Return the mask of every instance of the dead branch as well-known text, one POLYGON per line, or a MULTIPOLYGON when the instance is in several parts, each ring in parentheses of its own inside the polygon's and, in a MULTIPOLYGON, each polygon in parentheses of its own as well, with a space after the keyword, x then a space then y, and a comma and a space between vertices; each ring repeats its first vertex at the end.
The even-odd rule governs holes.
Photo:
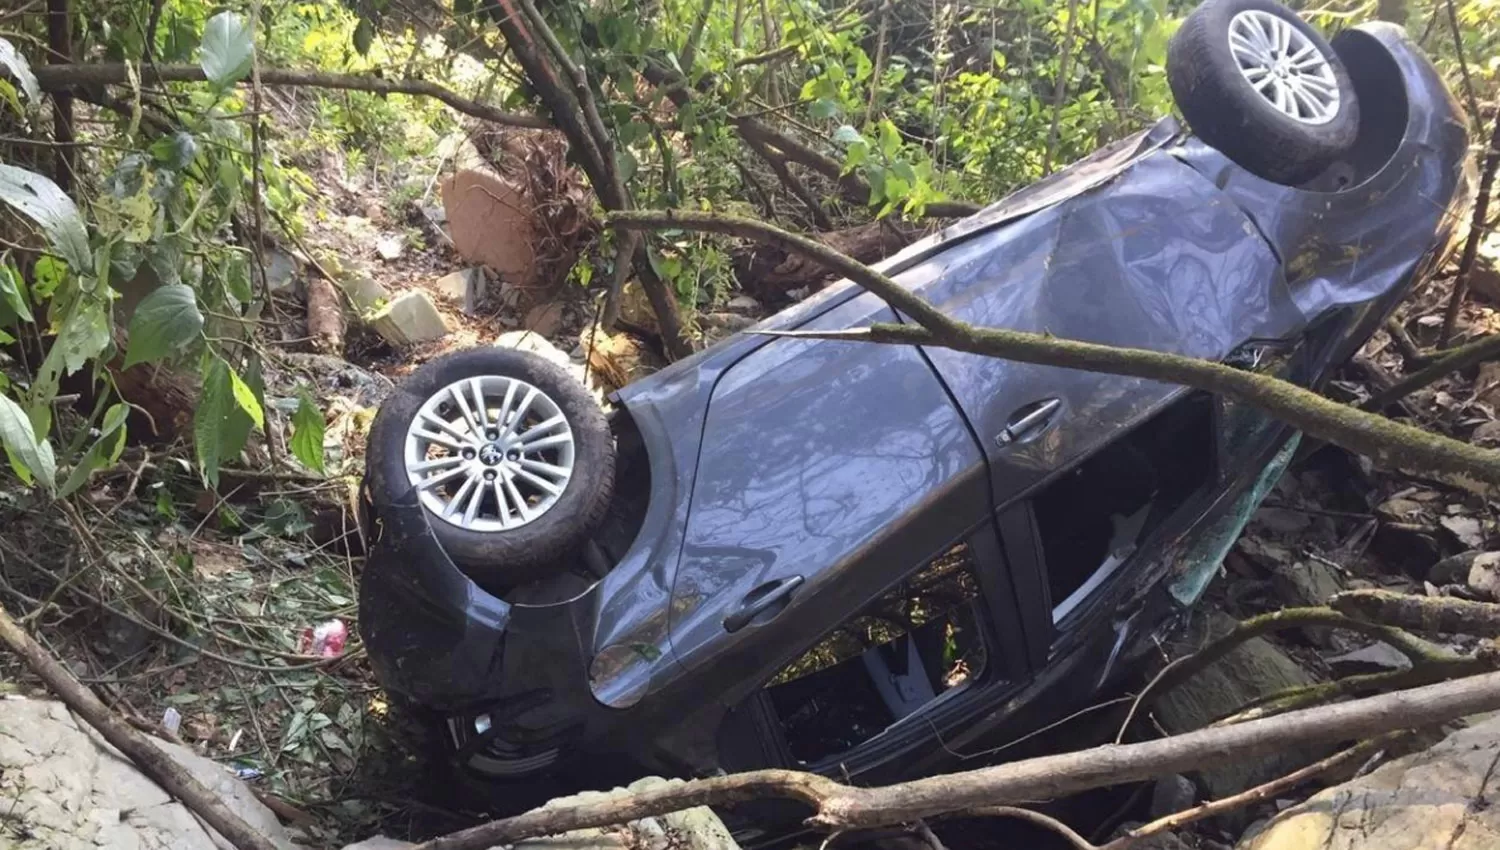
POLYGON ((1078 0, 1068 0, 1066 29, 1062 40, 1058 74, 1054 84, 1053 97, 1053 109, 1043 161, 1043 175, 1050 174, 1059 139, 1060 116, 1063 109, 1074 44, 1074 37, 1078 8, 1078 0))
MULTIPOLYGON (((1439 349, 1446 348, 1451 340, 1463 302, 1468 290, 1469 280, 1477 255, 1477 251, 1486 231, 1489 200, 1497 170, 1500 166, 1500 111, 1497 111, 1489 143, 1483 163, 1478 195, 1475 201, 1469 232, 1467 236, 1437 345, 1439 349)), ((1448 0, 1450 16, 1452 13, 1452 0, 1448 0)), ((1455 38, 1457 32, 1455 21, 1455 38)))
POLYGON ((1370 458, 1379 465, 1423 473, 1444 472, 1456 482, 1486 494, 1500 489, 1500 454, 1338 403, 1286 381, 1233 368, 1225 364, 1151 350, 1116 347, 1055 338, 1042 334, 973 326, 953 319, 891 278, 817 242, 763 222, 723 215, 677 211, 610 213, 605 220, 609 227, 642 230, 676 227, 738 236, 802 254, 845 276, 915 321, 915 325, 876 324, 867 328, 825 332, 781 332, 787 336, 906 345, 930 345, 1021 362, 1144 378, 1189 386, 1248 403, 1310 435, 1370 458))
POLYGON ((1408 733, 1396 732, 1363 742, 1284 776, 1234 795, 1203 803, 1195 807, 1157 819, 1101 846, 1098 850, 1123 850, 1154 835, 1176 830, 1188 824, 1213 817, 1267 800, 1312 779, 1381 750, 1408 733))
POLYGON ((1453 38, 1467 104, 1472 115, 1472 120, 1476 122, 1482 120, 1473 82, 1469 69, 1454 0, 1445 0, 1447 17, 1453 38))
POLYGON ((74 712, 100 733, 105 740, 132 760, 141 771, 180 801, 239 850, 277 850, 272 842, 254 830, 184 768, 108 708, 70 672, 22 629, 4 610, 0 608, 0 640, 13 652, 74 712))
MULTIPOLYGON (((379 94, 403 94, 435 98, 460 112, 495 124, 549 130, 553 126, 540 117, 507 113, 492 106, 469 99, 433 82, 416 79, 389 79, 365 75, 346 75, 323 72, 265 68, 261 70, 261 83, 268 86, 316 88, 363 91, 379 94)), ((129 78, 127 68, 123 63, 90 63, 40 66, 33 69, 41 89, 58 92, 78 87, 125 84, 129 78)), ((201 67, 185 65, 156 65, 150 71, 152 78, 167 82, 201 82, 207 79, 201 67)))
POLYGON ((1441 358, 1405 377, 1375 395, 1361 406, 1364 410, 1377 411, 1451 374, 1500 357, 1500 334, 1492 334, 1478 339, 1445 353, 1441 358))
MULTIPOLYGON (((54 126, 53 139, 60 146, 54 151, 55 163, 54 180, 65 194, 72 191, 77 155, 72 145, 75 140, 73 98, 70 92, 57 92, 53 98, 54 126)), ((70 0, 47 0, 48 65, 33 69, 33 73, 40 78, 42 72, 51 68, 62 67, 72 62, 72 36, 70 0)))
POLYGON ((1393 343, 1401 353, 1405 365, 1407 369, 1417 368, 1425 364, 1430 358, 1424 355, 1403 324, 1394 317, 1386 319, 1384 326, 1393 343))
POLYGON ((964 812, 956 813, 962 817, 1004 817, 1022 820, 1052 831, 1078 850, 1098 850, 1098 848, 1071 828, 1057 819, 1031 809, 1009 806, 983 806, 964 812))
POLYGON ((1500 604, 1445 597, 1425 597, 1377 589, 1345 591, 1334 595, 1330 601, 1330 607, 1355 619, 1396 626, 1417 631, 1439 633, 1457 633, 1489 638, 1500 637, 1500 604))
POLYGON ((1061 797, 1089 789, 1143 780, 1198 767, 1207 762, 1251 758, 1288 749, 1376 736, 1402 729, 1431 726, 1500 707, 1500 673, 1489 673, 1457 681, 1286 714, 1276 718, 1211 729, 1135 744, 1106 746, 874 788, 849 787, 819 775, 787 770, 767 770, 691 781, 645 791, 563 805, 557 803, 510 818, 493 821, 418 845, 418 850, 470 850, 579 829, 615 824, 703 805, 718 805, 769 797, 799 800, 816 809, 806 824, 825 830, 863 829, 906 823, 955 811, 1061 797))
POLYGON ((817 229, 824 232, 834 230, 833 223, 817 198, 808 189, 805 184, 792 173, 784 158, 758 139, 746 137, 746 145, 769 166, 781 182, 803 205, 808 211, 817 229))
POLYGON ((1210 726, 1226 725, 1259 719, 1351 697, 1365 696, 1432 684, 1496 670, 1497 664, 1493 659, 1476 655, 1424 662, 1405 670, 1350 676, 1333 681, 1292 687, 1265 696, 1247 703, 1233 714, 1215 721, 1210 726))

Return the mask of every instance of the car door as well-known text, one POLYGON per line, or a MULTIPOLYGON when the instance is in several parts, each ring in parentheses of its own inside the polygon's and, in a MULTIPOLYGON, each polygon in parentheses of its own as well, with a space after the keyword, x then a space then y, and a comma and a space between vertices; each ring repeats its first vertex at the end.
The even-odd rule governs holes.
MULTIPOLYGON (((1285 285, 1278 259, 1243 213, 1208 180, 1160 150, 1137 161, 1110 182, 931 259, 917 291, 950 314, 976 325, 1046 333, 1062 338, 1219 359, 1244 338, 1277 338, 1303 321, 1285 285)), ((1021 363, 931 347, 924 350, 975 428, 991 466, 997 505, 1002 505, 1160 408, 1178 388, 1160 382, 1021 363)))
MULTIPOLYGON (((991 514, 984 457, 964 419, 919 351, 913 347, 785 338, 765 345, 728 369, 714 389, 705 420, 702 445, 674 586, 670 617, 671 643, 680 663, 691 669, 748 653, 769 666, 785 660, 991 514)), ((839 329, 895 319, 883 302, 865 293, 820 316, 803 329, 839 329)))

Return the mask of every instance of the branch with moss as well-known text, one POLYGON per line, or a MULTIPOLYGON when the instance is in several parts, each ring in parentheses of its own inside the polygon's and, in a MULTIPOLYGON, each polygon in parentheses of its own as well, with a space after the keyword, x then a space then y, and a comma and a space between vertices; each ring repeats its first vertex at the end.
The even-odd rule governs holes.
POLYGON ((1455 633, 1487 638, 1500 637, 1500 604, 1445 597, 1427 597, 1376 589, 1347 591, 1336 594, 1330 599, 1330 607, 1350 617, 1361 621, 1432 633, 1455 633))
POLYGON ((1210 726, 1230 725, 1269 717, 1349 698, 1361 697, 1444 682, 1495 670, 1499 666, 1493 659, 1482 655, 1432 660, 1416 663, 1411 669, 1350 676, 1333 681, 1297 686, 1270 694, 1242 706, 1232 714, 1214 721, 1210 726))
POLYGON ((973 326, 950 317, 891 278, 823 244, 760 221, 718 214, 675 211, 614 212, 605 217, 607 226, 631 230, 675 228, 718 233, 765 243, 806 257, 850 279, 914 321, 915 325, 876 324, 867 328, 824 332, 780 332, 784 336, 903 345, 930 345, 1013 361, 1142 378, 1188 386, 1250 404, 1310 435, 1369 458, 1379 465, 1423 474, 1444 473, 1450 481, 1486 495, 1500 492, 1500 452, 1484 449, 1335 402, 1305 388, 1271 376, 1255 374, 1220 363, 1169 353, 1060 339, 1036 333, 973 326))
MULTIPOLYGON (((506 112, 489 105, 467 98, 433 82, 419 79, 390 79, 366 75, 349 75, 312 71, 265 68, 260 70, 260 83, 265 86, 282 87, 301 87, 361 91, 379 94, 402 94, 434 98, 460 112, 492 123, 515 127, 551 129, 552 125, 543 118, 506 112)), ((90 63, 40 66, 33 69, 42 90, 57 92, 79 87, 128 84, 130 72, 124 63, 90 63)), ((173 82, 204 82, 206 77, 201 67, 184 65, 152 65, 148 73, 152 81, 173 82)))

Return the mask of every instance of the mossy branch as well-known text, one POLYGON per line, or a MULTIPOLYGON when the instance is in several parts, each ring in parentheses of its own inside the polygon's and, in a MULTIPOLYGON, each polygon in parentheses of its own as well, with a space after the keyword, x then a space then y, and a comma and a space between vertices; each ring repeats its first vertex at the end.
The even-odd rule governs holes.
POLYGON ((1371 589, 1340 592, 1331 598, 1330 605, 1333 609, 1358 620, 1426 632, 1457 633, 1487 638, 1500 637, 1500 604, 1445 597, 1424 597, 1384 590, 1371 589))
POLYGON ((1484 449, 1335 402, 1287 381, 1188 356, 1054 338, 1043 334, 975 326, 955 320, 889 277, 825 245, 759 221, 717 214, 675 211, 634 211, 608 214, 606 225, 633 230, 680 228, 725 234, 768 244, 802 255, 844 275, 917 323, 913 325, 877 324, 867 328, 828 332, 784 332, 787 336, 907 345, 931 345, 1014 361, 1150 379, 1193 387, 1250 404, 1312 436, 1368 457, 1381 466, 1422 474, 1444 473, 1446 480, 1486 495, 1500 492, 1500 451, 1484 449))

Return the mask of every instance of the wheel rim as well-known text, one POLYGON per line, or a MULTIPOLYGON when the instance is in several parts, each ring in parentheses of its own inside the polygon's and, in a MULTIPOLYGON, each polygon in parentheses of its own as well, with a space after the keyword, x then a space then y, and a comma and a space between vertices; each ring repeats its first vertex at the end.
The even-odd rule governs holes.
POLYGON ((408 428, 404 455, 406 474, 429 512, 445 522, 473 532, 509 531, 536 520, 556 505, 572 477, 576 453, 572 429, 557 403, 543 391, 521 380, 499 376, 482 376, 451 383, 426 400, 408 428))
MULTIPOLYGON (((549 767, 559 759, 560 751, 556 748, 544 748, 533 750, 507 742, 496 736, 468 758, 465 766, 481 774, 499 777, 517 777, 535 773, 549 767)), ((456 749, 463 750, 474 737, 485 734, 491 727, 490 715, 480 714, 470 717, 449 718, 447 724, 456 749)))
POLYGON ((1246 10, 1234 15, 1229 24, 1229 46, 1241 74, 1259 96, 1282 113, 1302 123, 1315 125, 1329 122, 1338 114, 1340 103, 1339 87, 1329 59, 1305 34, 1283 18, 1261 10, 1246 10))

